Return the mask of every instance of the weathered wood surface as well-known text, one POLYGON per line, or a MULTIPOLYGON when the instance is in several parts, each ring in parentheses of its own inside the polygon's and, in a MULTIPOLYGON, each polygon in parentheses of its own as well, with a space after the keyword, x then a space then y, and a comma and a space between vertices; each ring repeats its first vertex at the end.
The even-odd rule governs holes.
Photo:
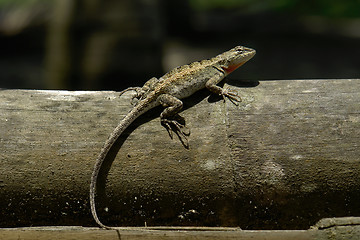
POLYGON ((220 239, 265 240, 326 240, 330 239, 335 240, 359 240, 360 232, 359 218, 347 218, 339 218, 323 219, 308 230, 259 230, 255 231, 246 230, 242 230, 238 228, 232 228, 186 227, 179 228, 173 227, 168 228, 164 227, 156 229, 131 227, 123 228, 118 228, 115 230, 106 230, 98 228, 88 228, 72 226, 68 227, 61 226, 13 228, 0 228, 0 239, 5 240, 16 240, 21 239, 25 240, 40 239, 61 239, 68 240, 73 239, 80 240, 85 239, 89 240, 94 239, 137 239, 135 240, 144 239, 148 240, 153 239, 170 239, 174 240, 181 239, 194 239, 198 240, 205 239, 220 239), (323 228, 318 226, 323 224, 327 227, 323 228), (330 226, 326 223, 332 223, 330 226))
POLYGON ((94 239, 111 240, 117 239, 122 240, 124 239, 129 240, 134 239, 139 240, 143 239, 150 240, 152 239, 161 240, 196 239, 196 240, 221 239, 229 240, 234 239, 251 240, 249 239, 264 240, 283 240, 281 239, 303 240, 320 239, 313 237, 313 232, 297 230, 298 231, 232 231, 182 231, 160 230, 142 230, 138 229, 128 230, 121 230, 117 231, 113 230, 105 230, 97 228, 67 227, 42 227, 40 228, 6 229, 0 229, 0 239, 5 240, 16 240, 21 239, 25 240, 40 239, 61 239, 68 240, 72 239, 81 240, 83 239, 90 240, 94 239))
MULTIPOLYGON (((166 131, 159 123, 160 108, 154 109, 136 121, 117 143, 111 153, 100 179, 100 192, 106 191, 106 195, 100 195, 97 199, 100 217, 105 224, 127 226, 180 225, 239 226, 244 229, 306 229, 322 217, 360 215, 360 151, 359 146, 360 124, 360 80, 349 80, 262 81, 258 86, 237 88, 244 101, 236 106, 213 97, 207 98, 207 91, 201 91, 198 95, 185 100, 185 110, 181 113, 191 131, 189 138, 189 149, 185 149, 177 138, 171 139, 166 131)), ((118 97, 117 92, 84 92, 17 90, 0 90, 0 227, 52 225, 94 225, 88 206, 88 186, 94 162, 105 140, 121 118, 129 111, 131 93, 118 97)), ((236 88, 232 82, 230 88, 236 88)))

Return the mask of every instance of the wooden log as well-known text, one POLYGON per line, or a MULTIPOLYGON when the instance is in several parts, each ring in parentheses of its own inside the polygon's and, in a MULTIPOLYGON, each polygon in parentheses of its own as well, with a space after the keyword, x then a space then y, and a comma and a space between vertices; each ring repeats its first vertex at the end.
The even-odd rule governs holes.
MULTIPOLYGON (((322 80, 264 81, 253 87, 244 87, 235 82, 228 86, 241 94, 243 101, 237 106, 212 96, 205 90, 194 96, 184 100, 185 108, 181 114, 190 130, 189 149, 184 148, 177 137, 171 140, 167 132, 159 123, 160 107, 147 113, 132 124, 111 150, 99 180, 99 194, 97 201, 100 218, 108 225, 129 226, 187 225, 192 226, 239 226, 244 229, 306 229, 323 217, 360 215, 360 154, 359 145, 360 125, 360 80, 322 80)), ((0 90, 0 197, 0 227, 52 225, 71 225, 94 226, 88 204, 88 190, 90 177, 95 159, 109 134, 130 109, 131 92, 119 98, 117 92, 80 92, 25 90, 0 90)))

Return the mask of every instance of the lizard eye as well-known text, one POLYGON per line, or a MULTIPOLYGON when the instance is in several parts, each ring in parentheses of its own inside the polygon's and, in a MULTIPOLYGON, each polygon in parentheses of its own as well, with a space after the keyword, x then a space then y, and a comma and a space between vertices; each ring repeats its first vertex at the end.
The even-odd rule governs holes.
POLYGON ((237 47, 234 49, 238 52, 243 52, 243 48, 238 46, 239 47, 237 47))

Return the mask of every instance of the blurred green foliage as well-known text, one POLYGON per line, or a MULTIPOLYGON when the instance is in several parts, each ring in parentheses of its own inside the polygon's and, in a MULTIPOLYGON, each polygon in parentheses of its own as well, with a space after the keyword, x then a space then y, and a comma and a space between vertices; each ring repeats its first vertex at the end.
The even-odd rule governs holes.
POLYGON ((50 2, 47 0, 0 0, 0 7, 13 6, 27 6, 35 4, 41 2, 50 2))
POLYGON ((239 8, 245 11, 252 12, 265 11, 282 12, 287 14, 306 15, 314 15, 335 18, 355 18, 360 17, 360 0, 315 0, 311 1, 301 0, 271 0, 267 1, 259 0, 189 0, 190 5, 193 9, 200 10, 227 9, 239 8))

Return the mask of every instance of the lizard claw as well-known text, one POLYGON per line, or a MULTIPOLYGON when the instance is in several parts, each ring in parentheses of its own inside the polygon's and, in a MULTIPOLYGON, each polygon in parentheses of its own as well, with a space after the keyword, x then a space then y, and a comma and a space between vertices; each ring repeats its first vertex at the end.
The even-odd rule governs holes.
POLYGON ((170 126, 171 121, 167 119, 161 119, 161 123, 166 129, 171 139, 173 139, 173 134, 171 130, 171 124, 170 126))
POLYGON ((187 136, 191 135, 190 134, 190 131, 184 124, 180 123, 176 120, 168 119, 161 119, 161 123, 166 129, 171 139, 173 139, 173 132, 175 132, 184 146, 187 148, 189 147, 187 136))
POLYGON ((240 104, 238 103, 242 101, 242 100, 240 96, 238 94, 231 91, 226 90, 228 89, 223 89, 222 93, 221 94, 225 102, 225 97, 227 97, 231 102, 237 106, 240 104))

